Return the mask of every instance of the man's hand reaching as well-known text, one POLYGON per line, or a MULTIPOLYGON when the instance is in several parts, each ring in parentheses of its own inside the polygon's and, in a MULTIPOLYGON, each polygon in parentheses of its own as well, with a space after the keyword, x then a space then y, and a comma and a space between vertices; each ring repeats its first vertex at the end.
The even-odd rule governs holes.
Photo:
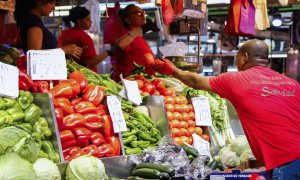
POLYGON ((161 59, 162 60, 158 59, 155 59, 154 64, 153 63, 152 67, 154 70, 159 72, 163 74, 169 75, 173 75, 174 71, 175 68, 176 70, 176 66, 169 60, 165 58, 161 59))

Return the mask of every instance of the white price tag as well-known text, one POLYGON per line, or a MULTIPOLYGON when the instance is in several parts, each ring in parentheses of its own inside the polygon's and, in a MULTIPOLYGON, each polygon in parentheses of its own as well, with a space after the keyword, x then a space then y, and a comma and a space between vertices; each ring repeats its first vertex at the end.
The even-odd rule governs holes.
POLYGON ((206 97, 201 96, 199 97, 192 98, 192 102, 195 112, 196 125, 201 126, 212 126, 212 120, 211 116, 210 107, 208 100, 206 97))
POLYGON ((28 58, 27 65, 28 73, 34 81, 35 80, 58 80, 67 79, 67 71, 65 55, 64 51, 60 49, 53 49, 51 50, 31 50, 27 52, 27 60, 28 58))
POLYGON ((12 98, 14 98, 18 97, 19 93, 19 84, 18 86, 19 78, 19 71, 17 67, 0 62, 0 96, 4 96, 12 98))
POLYGON ((211 159, 210 149, 209 142, 203 139, 199 136, 196 134, 192 134, 193 141, 193 145, 195 149, 197 149, 200 155, 206 155, 210 157, 211 159))
POLYGON ((127 128, 124 117, 121 107, 121 103, 120 99, 116 96, 112 95, 114 96, 108 96, 107 99, 107 103, 111 118, 112 118, 113 126, 115 134, 116 133, 123 132, 123 131, 127 131, 127 128))
POLYGON ((124 86, 124 87, 126 94, 127 99, 132 102, 132 103, 136 105, 140 105, 142 102, 142 100, 138 86, 138 83, 135 81, 123 79, 123 77, 121 73, 120 78, 121 80, 124 86))

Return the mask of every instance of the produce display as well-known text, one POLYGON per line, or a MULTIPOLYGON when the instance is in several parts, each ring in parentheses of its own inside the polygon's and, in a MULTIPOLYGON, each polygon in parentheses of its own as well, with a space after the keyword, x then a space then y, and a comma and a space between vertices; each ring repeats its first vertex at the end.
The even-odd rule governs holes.
POLYGON ((60 158, 59 154, 55 150, 52 143, 50 140, 52 133, 48 126, 48 120, 42 116, 43 113, 41 108, 34 103, 34 96, 30 92, 26 91, 20 90, 19 95, 16 99, 4 98, 0 97, 0 127, 1 125, 0 134, 0 155, 9 152, 14 152, 18 153, 21 157, 33 163, 38 157, 48 158, 55 162, 60 162, 60 158))

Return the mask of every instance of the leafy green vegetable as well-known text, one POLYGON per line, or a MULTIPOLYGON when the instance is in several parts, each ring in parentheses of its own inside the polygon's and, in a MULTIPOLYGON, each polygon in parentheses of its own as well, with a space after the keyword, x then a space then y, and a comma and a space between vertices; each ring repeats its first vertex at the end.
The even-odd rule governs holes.
POLYGON ((240 156, 245 149, 249 149, 250 147, 245 135, 241 135, 243 136, 240 136, 236 138, 232 141, 231 147, 232 151, 237 153, 238 156, 240 156))
POLYGON ((32 164, 25 160, 21 158, 18 154, 14 153, 7 153, 1 156, 0 157, 0 170, 1 168, 0 175, 0 180, 14 180, 18 179, 27 180, 34 180, 35 178, 35 172, 33 168, 32 164))
POLYGON ((56 164, 52 161, 48 159, 44 158, 40 158, 36 160, 36 161, 33 165, 33 167, 35 171, 36 175, 36 179, 49 180, 61 180, 61 177, 60 172, 56 164))
POLYGON ((66 172, 66 179, 69 180, 84 180, 88 179, 99 180, 107 180, 108 178, 105 172, 105 168, 104 165, 101 160, 97 158, 90 155, 84 155, 86 156, 81 156, 75 159, 71 160, 71 161, 68 166, 66 172))

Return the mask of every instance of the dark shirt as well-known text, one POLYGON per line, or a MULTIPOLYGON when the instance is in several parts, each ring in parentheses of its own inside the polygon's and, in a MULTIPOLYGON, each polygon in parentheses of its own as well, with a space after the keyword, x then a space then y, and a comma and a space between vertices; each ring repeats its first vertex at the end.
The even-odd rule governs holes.
POLYGON ((38 27, 42 29, 43 34, 42 45, 42 49, 54 49, 58 47, 57 39, 55 37, 44 25, 40 17, 37 16, 31 13, 20 23, 20 34, 24 52, 26 52, 28 51, 27 42, 27 30, 33 27, 38 27))

